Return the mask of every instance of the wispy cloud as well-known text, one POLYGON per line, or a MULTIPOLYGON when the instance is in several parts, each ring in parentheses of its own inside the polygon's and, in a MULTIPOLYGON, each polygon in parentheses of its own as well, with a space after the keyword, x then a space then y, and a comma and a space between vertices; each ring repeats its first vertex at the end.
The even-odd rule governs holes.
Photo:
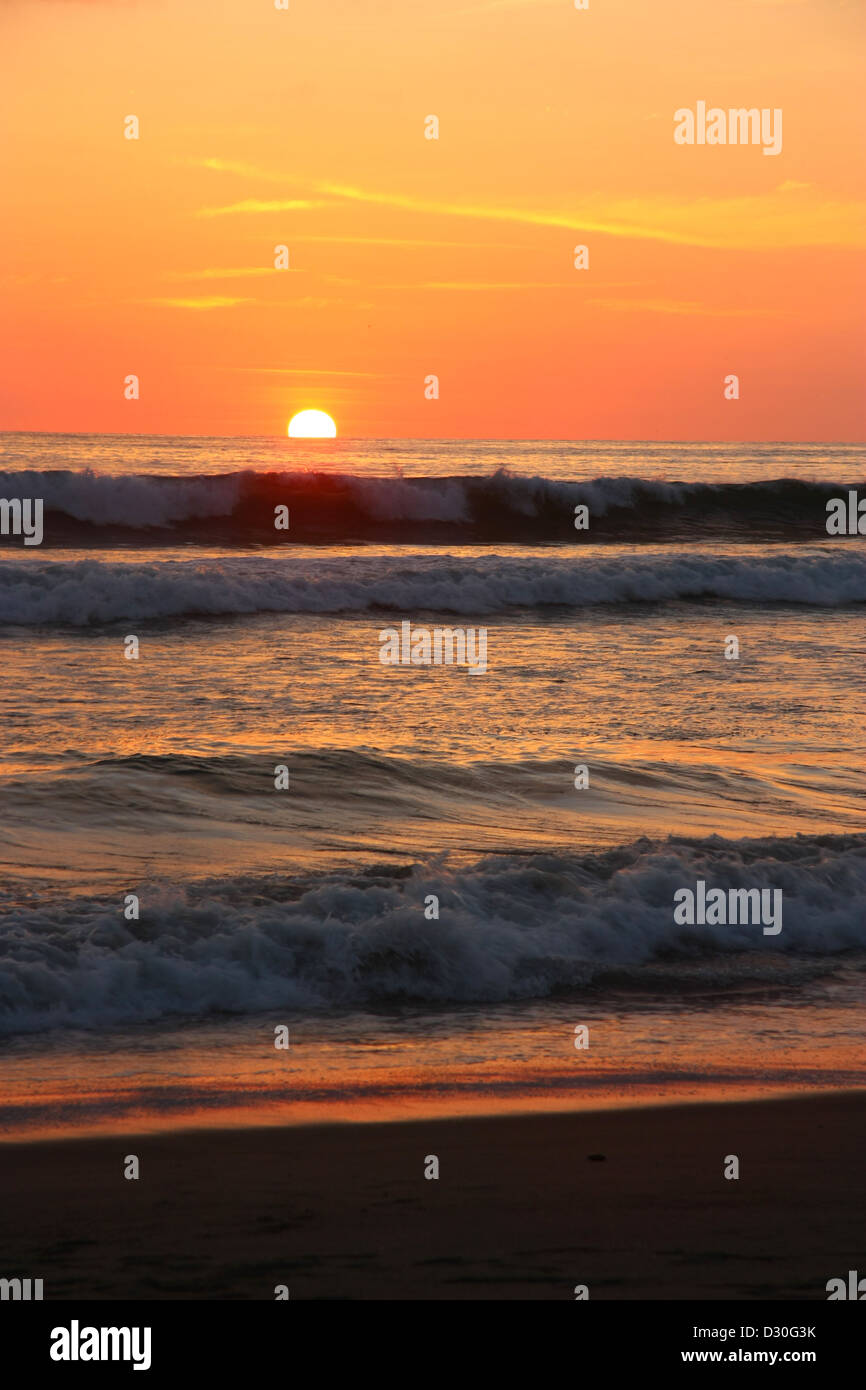
POLYGON ((793 216, 790 199, 772 193, 723 199, 713 198, 682 200, 655 198, 621 200, 596 197, 585 199, 569 213, 521 208, 486 207, 425 200, 404 195, 372 192, 345 185, 325 184, 319 190, 333 197, 420 213, 563 229, 578 234, 589 233, 717 249, 729 248, 861 245, 866 243, 866 206, 861 202, 824 202, 801 199, 793 216))
POLYGON ((274 212, 308 210, 327 206, 327 203, 319 199, 293 199, 248 199, 229 205, 199 209, 197 213, 198 217, 214 217, 239 214, 254 214, 274 212))
POLYGON ((154 298, 139 302, 155 306, 197 310, 207 310, 232 307, 243 304, 255 303, 254 299, 220 296, 210 296, 195 298, 154 298))
POLYGON ((615 221, 599 220, 578 212, 565 213, 531 209, 488 207, 447 202, 436 202, 407 195, 373 192, 348 185, 334 184, 319 185, 320 191, 338 199, 388 207, 422 214, 516 223, 525 225, 600 232, 612 235, 632 235, 664 240, 678 239, 675 234, 656 228, 641 225, 627 226, 615 221))
MULTIPOLYGON (((333 182, 320 182, 303 191, 287 175, 236 162, 210 158, 193 162, 202 167, 281 185, 295 194, 284 198, 252 198, 199 210, 198 217, 216 217, 305 210, 356 203, 426 216, 565 230, 576 235, 591 234, 711 249, 781 249, 799 247, 861 247, 866 245, 866 203, 824 199, 812 185, 791 179, 764 193, 727 198, 709 197, 682 199, 654 195, 627 199, 595 193, 576 200, 569 210, 489 205, 430 199, 333 182)), ((319 239, 389 245, 452 245, 425 238, 324 238, 319 239)))
POLYGON ((225 160, 218 157, 202 157, 200 158, 189 158, 179 162, 187 166, 254 179, 260 182, 270 182, 285 185, 291 181, 284 174, 239 161, 225 160))

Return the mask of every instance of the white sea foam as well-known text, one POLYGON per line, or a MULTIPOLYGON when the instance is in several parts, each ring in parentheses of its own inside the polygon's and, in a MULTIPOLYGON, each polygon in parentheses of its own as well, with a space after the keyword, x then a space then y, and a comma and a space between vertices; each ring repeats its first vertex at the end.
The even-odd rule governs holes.
POLYGON ((836 606, 866 602, 866 554, 848 549, 834 553, 823 551, 774 551, 760 556, 698 552, 593 554, 525 559, 495 555, 469 559, 442 554, 401 558, 362 555, 337 558, 325 556, 229 557, 204 561, 188 560, 108 562, 98 560, 64 561, 39 558, 0 562, 0 623, 86 626, 121 620, 272 613, 430 612, 487 615, 557 605, 568 607, 699 599, 836 606))
POLYGON ((671 480, 625 475, 572 480, 511 473, 502 468, 481 476, 385 477, 343 472, 237 470, 229 473, 133 474, 102 473, 86 469, 0 471, 0 495, 8 498, 38 496, 55 518, 133 532, 149 528, 182 529, 184 522, 209 518, 226 520, 234 515, 240 529, 256 520, 266 523, 275 503, 297 504, 297 521, 354 533, 384 523, 452 523, 457 529, 495 527, 497 534, 532 520, 535 538, 567 539, 574 504, 586 504, 596 522, 615 511, 616 525, 624 533, 673 520, 683 510, 690 527, 706 525, 733 535, 796 523, 823 534, 826 500, 859 482, 784 478, 718 482, 671 480))
POLYGON ((113 904, 91 899, 7 911, 0 946, 0 1032, 11 1033, 67 1024, 96 1028, 176 1016, 200 1017, 219 1012, 246 1014, 273 1009, 350 1008, 396 1001, 418 1001, 433 1005, 530 999, 630 982, 676 989, 676 964, 688 961, 702 965, 707 989, 740 976, 781 985, 780 959, 823 957, 826 966, 840 953, 866 949, 866 835, 747 841, 643 841, 595 855, 500 855, 456 872, 439 865, 418 866, 409 878, 382 873, 335 874, 305 879, 223 879, 196 886, 147 890, 141 921, 126 923, 113 904), (753 926, 676 926, 673 915, 673 893, 700 878, 715 888, 775 888, 784 894, 784 930, 772 939, 753 926), (424 898, 434 892, 440 899, 440 920, 425 919, 424 898))
POLYGON ((8 497, 36 496, 43 499, 45 510, 58 512, 74 519, 99 525, 121 525, 133 528, 168 527, 193 517, 224 516, 230 514, 239 501, 246 473, 207 477, 157 477, 145 475, 105 475, 86 469, 76 472, 61 470, 25 470, 0 474, 0 495, 8 497))

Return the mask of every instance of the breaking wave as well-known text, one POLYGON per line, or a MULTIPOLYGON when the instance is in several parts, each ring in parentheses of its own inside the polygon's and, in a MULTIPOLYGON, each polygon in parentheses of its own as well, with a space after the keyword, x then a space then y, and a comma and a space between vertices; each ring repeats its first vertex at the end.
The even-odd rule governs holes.
MULTIPOLYGON (((863 485, 790 479, 737 483, 671 482, 624 476, 569 482, 515 475, 501 469, 488 476, 365 477, 350 473, 237 471, 233 473, 172 476, 155 474, 109 475, 87 470, 32 470, 0 473, 0 496, 44 499, 45 544, 77 547, 170 544, 225 545, 374 542, 397 544, 569 543, 592 542, 660 543, 698 539, 807 541, 826 538, 826 501, 863 485), (574 507, 583 503, 590 509, 590 530, 574 530, 574 507), (275 530, 273 510, 280 505, 289 507, 289 529, 275 530)), ((3 537, 4 545, 21 543, 3 537)))
POLYGON ((644 840, 592 855, 501 855, 456 871, 438 864, 303 876, 239 877, 142 890, 141 920, 127 923, 114 902, 82 897, 33 907, 9 905, 0 942, 0 1032, 6 1035, 56 1026, 98 1028, 176 1017, 345 1008, 412 1002, 440 1005, 548 998, 556 994, 631 988, 678 989, 684 964, 700 969, 703 986, 711 990, 745 980, 796 984, 797 968, 832 969, 841 955, 866 949, 866 834, 750 840, 644 840), (701 879, 710 887, 782 889, 784 927, 778 936, 764 936, 760 925, 679 927, 673 920, 674 892, 701 879), (439 920, 428 920, 423 909, 431 893, 439 899, 439 920))
POLYGON ((283 613, 287 614, 418 613, 493 615, 528 609, 715 599, 740 602, 779 603, 835 607, 866 602, 866 554, 858 550, 825 548, 807 551, 772 551, 764 555, 725 555, 706 552, 550 555, 527 559, 495 555, 472 558, 442 555, 324 557, 288 555, 154 561, 53 561, 31 552, 25 561, 0 561, 0 623, 86 626, 131 620, 283 613))

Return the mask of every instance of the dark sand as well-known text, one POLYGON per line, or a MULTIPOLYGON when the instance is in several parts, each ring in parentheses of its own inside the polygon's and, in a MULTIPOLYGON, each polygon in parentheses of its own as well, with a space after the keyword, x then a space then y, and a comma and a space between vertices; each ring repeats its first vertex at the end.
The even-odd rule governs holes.
POLYGON ((572 1299, 574 1284, 586 1283, 593 1299, 826 1299, 825 1282, 854 1268, 866 1271, 866 1094, 848 1094, 788 1100, 607 1112, 185 1133, 127 1138, 0 1145, 0 1276, 43 1277, 46 1298, 273 1299, 275 1284, 288 1284, 292 1299, 572 1299), (123 1158, 133 1152, 142 1160, 140 1181, 123 1179, 123 1158), (740 1157, 740 1181, 725 1181, 722 1170, 728 1153, 740 1157), (424 1180, 424 1159, 431 1153, 440 1158, 440 1180, 424 1180))

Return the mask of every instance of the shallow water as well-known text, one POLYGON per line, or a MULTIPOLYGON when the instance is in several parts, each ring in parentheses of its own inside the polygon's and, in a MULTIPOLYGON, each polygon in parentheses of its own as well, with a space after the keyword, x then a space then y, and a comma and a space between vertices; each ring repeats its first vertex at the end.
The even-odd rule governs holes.
MULTIPOLYGON (((488 476, 496 466, 566 488, 546 495, 543 520, 573 511, 569 482, 590 479, 606 507, 623 476, 716 485, 785 477, 857 484, 866 456, 857 446, 390 444, 293 451, 281 441, 177 441, 5 436, 4 470, 98 470, 78 494, 64 481, 65 510, 51 549, 5 545, 0 566, 3 749, 0 753, 0 1029, 4 1045, 4 1130, 322 1118, 651 1100, 864 1084, 856 1028, 866 952, 863 692, 864 541, 823 537, 822 495, 770 493, 738 510, 716 496, 712 530, 652 540, 633 488, 628 542, 417 541, 418 509, 405 522, 413 541, 264 546, 232 531, 236 494, 230 478, 220 542, 165 515, 164 479, 137 484, 140 504, 163 509, 142 548, 142 514, 102 485, 115 476, 332 468, 355 477, 368 522, 386 494, 363 492, 366 478, 488 476), (723 887, 782 887, 784 931, 770 939, 758 925, 677 927, 672 892, 701 878, 723 887), (487 669, 382 664, 381 632, 402 623, 487 628, 487 669), (797 536, 759 544, 736 530, 772 529, 774 496, 799 509, 797 536), (598 1039, 579 1055, 569 1034, 583 1018, 596 1020, 598 1039), (291 1052, 273 1052, 274 1021, 291 1027, 291 1052), (140 918, 123 916, 127 894, 140 897, 140 918), (138 661, 123 658, 128 634, 140 639, 138 661), (575 766, 587 765, 590 785, 575 788, 575 766), (289 789, 274 788, 277 766, 288 768, 289 789), (739 659, 724 658, 729 636, 739 638, 739 659), (439 919, 424 916, 430 894, 439 898, 439 919)), ((388 494, 388 526, 399 528, 405 494, 388 494)), ((660 489, 651 504, 662 517, 681 504, 660 489)))

